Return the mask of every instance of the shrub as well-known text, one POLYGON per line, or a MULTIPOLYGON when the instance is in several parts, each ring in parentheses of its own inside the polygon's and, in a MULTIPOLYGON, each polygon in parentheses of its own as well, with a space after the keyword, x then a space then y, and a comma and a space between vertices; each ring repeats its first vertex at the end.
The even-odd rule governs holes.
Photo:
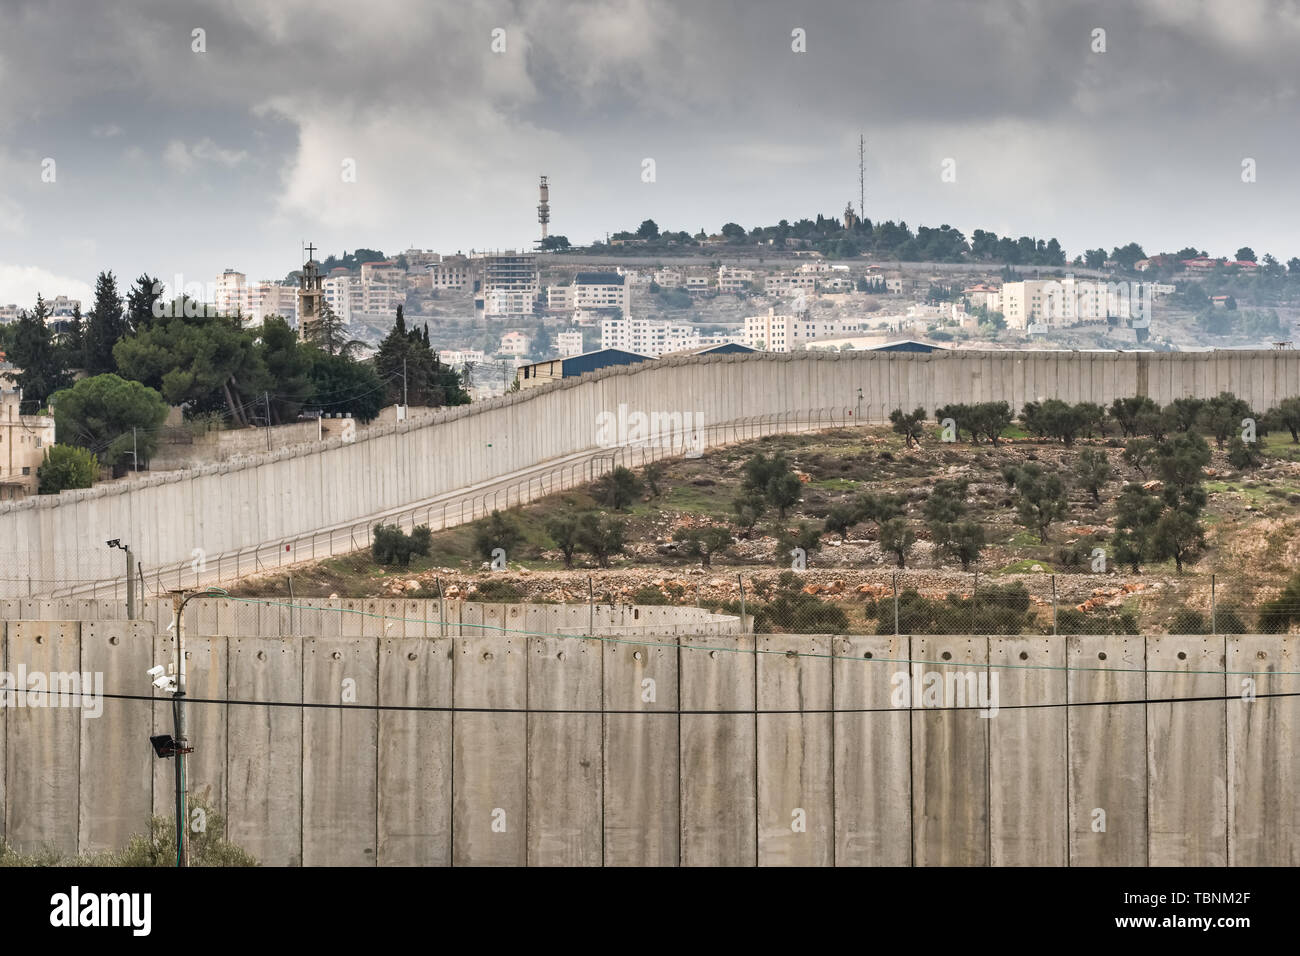
POLYGON ((381 523, 375 526, 372 547, 372 556, 376 563, 387 566, 392 565, 408 566, 413 555, 428 556, 431 544, 431 530, 425 525, 418 526, 409 534, 404 533, 396 525, 388 526, 381 523))
POLYGON ((39 494, 56 494, 64 490, 90 488, 98 475, 99 465, 97 457, 84 449, 56 443, 46 451, 43 462, 38 470, 39 494))
POLYGON ((490 515, 475 523, 473 540, 475 553, 485 560, 491 559, 493 550, 501 547, 509 556, 524 539, 524 535, 516 518, 511 514, 493 510, 490 515))

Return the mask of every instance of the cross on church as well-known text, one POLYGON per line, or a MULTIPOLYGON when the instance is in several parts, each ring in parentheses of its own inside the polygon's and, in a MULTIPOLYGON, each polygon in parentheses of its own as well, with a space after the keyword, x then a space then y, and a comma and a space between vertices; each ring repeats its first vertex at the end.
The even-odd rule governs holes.
POLYGON ((309 243, 306 248, 307 252, 307 261, 310 262, 312 261, 315 248, 313 244, 309 243))

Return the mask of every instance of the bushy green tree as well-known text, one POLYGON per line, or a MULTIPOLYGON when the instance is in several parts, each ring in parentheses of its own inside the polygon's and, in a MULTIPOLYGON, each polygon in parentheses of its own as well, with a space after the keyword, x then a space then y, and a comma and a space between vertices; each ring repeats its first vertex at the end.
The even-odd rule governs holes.
POLYGON ((592 556, 601 568, 609 568, 611 556, 624 552, 627 525, 625 521, 587 511, 580 517, 579 539, 582 549, 592 556))
POLYGON ((57 443, 46 450, 43 462, 38 470, 39 494, 56 494, 64 490, 90 488, 98 476, 99 463, 96 457, 85 449, 57 443))
POLYGON ((1046 543, 1048 529, 1052 523, 1065 517, 1069 511, 1065 485, 1057 475, 1044 473, 1039 465, 1027 464, 1019 469, 1015 479, 1016 493, 1017 522, 1037 532, 1041 543, 1046 543))
POLYGON ((347 414, 364 423, 375 419, 383 407, 383 385, 370 365, 355 362, 344 355, 332 355, 314 348, 307 348, 306 352, 308 359, 308 373, 311 389, 307 405, 326 414, 347 414))
POLYGON ((35 309, 31 311, 24 310, 20 313, 12 334, 12 342, 8 357, 20 371, 16 378, 16 384, 23 391, 23 401, 43 406, 51 395, 68 384, 71 379, 64 364, 65 357, 55 343, 49 326, 50 316, 48 307, 43 298, 38 295, 35 309))
POLYGON ((906 445, 909 448, 920 445, 920 439, 923 433, 926 416, 926 410, 922 408, 916 408, 910 413, 905 413, 900 407, 890 412, 889 418, 894 432, 904 437, 906 445))
POLYGON ((1100 492, 1110 478, 1111 470, 1108 458, 1102 450, 1084 449, 1078 456, 1075 463, 1074 476, 1075 483, 1081 488, 1088 491, 1096 504, 1100 504, 1100 492))
POLYGON ((630 468, 618 466, 600 477, 592 484, 591 492, 594 499, 605 506, 617 511, 625 510, 642 492, 643 486, 640 478, 630 468))
POLYGON ((485 560, 491 559, 493 550, 498 548, 503 549, 507 555, 511 555, 524 540, 523 530, 514 515, 494 509, 489 515, 475 523, 473 539, 475 553, 485 560))
POLYGON ((376 563, 383 565, 409 566, 411 557, 416 555, 427 556, 431 548, 431 530, 423 525, 415 527, 408 535, 395 525, 385 525, 381 523, 374 527, 372 546, 372 556, 376 563))
POLYGON ((72 387, 56 394, 54 413, 57 433, 65 443, 93 451, 105 465, 116 466, 126 461, 137 467, 147 463, 157 446, 158 433, 168 413, 167 405, 156 391, 135 381, 129 381, 110 372, 81 380, 72 387), (131 461, 135 454, 139 454, 140 462, 131 461))
POLYGON ((570 513, 560 513, 548 520, 546 526, 547 533, 560 551, 563 558, 565 569, 572 568, 574 556, 580 545, 579 533, 580 529, 580 522, 577 516, 570 513))
POLYGON ((683 546, 683 551, 686 555, 700 559, 703 567, 711 566, 712 558, 725 552, 733 542, 730 528, 724 525, 713 524, 703 527, 679 528, 674 533, 673 540, 683 546))

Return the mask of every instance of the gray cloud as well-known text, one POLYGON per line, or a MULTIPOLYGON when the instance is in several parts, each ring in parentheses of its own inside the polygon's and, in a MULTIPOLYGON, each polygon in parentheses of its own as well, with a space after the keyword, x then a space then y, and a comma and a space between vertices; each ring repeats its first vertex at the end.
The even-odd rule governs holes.
POLYGON ((664 227, 694 229, 837 212, 857 193, 857 133, 868 136, 868 215, 1059 237, 1070 251, 1137 240, 1151 251, 1190 243, 1226 254, 1245 243, 1283 257, 1299 254, 1289 226, 1300 211, 1296 181, 1297 75, 1290 64, 1300 36, 1300 4, 1254 0, 1149 0, 1141 4, 1018 0, 845 2, 634 0, 476 0, 466 3, 377 0, 362 6, 300 1, 57 5, 11 0, 0 9, 0 258, 9 276, 51 273, 88 281, 99 268, 209 277, 226 266, 275 277, 296 265, 298 242, 309 237, 325 249, 430 247, 449 250, 526 244, 534 236, 535 176, 552 176, 553 230, 581 242, 652 216, 664 227), (58 182, 40 182, 42 158, 58 160, 58 182), (1244 157, 1258 161, 1258 183, 1239 181, 1244 157), (658 182, 640 182, 640 163, 655 158, 658 182), (940 162, 956 161, 957 183, 940 182, 940 162), (792 53, 790 34, 805 29, 808 53, 792 53), (1106 53, 1090 51, 1093 29, 1106 30, 1106 53), (506 53, 490 51, 493 29, 505 29, 506 53), (190 50, 195 28, 206 30, 206 53, 190 50), (355 161, 357 182, 341 182, 341 164, 355 161))

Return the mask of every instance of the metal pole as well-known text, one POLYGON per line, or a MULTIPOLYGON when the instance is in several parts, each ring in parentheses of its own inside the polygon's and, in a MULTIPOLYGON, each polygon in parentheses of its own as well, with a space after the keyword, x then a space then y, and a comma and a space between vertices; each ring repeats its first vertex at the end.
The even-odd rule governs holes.
POLYGON ((264 391, 264 398, 266 407, 267 427, 267 450, 271 451, 271 411, 269 401, 269 391, 264 391))
POLYGON ((136 473, 139 471, 138 460, 137 426, 133 426, 132 430, 133 434, 133 469, 136 473))
POLYGON ((1051 575, 1052 597, 1052 608, 1053 612, 1052 623, 1054 636, 1058 634, 1057 623, 1057 593, 1055 575, 1051 575))
POLYGON ((592 577, 589 575, 589 625, 588 636, 594 636, 594 587, 592 577))
POLYGON ((445 600, 442 586, 440 578, 435 578, 439 595, 440 636, 445 638, 446 634, 446 625, 445 600))
POLYGON ((892 576, 893 597, 894 609, 894 622, 895 626, 894 630, 895 636, 899 636, 899 610, 898 599, 897 574, 895 571, 892 576))
POLYGON ((1217 624, 1216 575, 1211 574, 1211 621, 1212 635, 1217 635, 1217 624))
POLYGON ((403 407, 406 408, 408 404, 407 368, 407 359, 403 358, 403 407))
POLYGON ((126 562, 126 579, 127 613, 128 620, 133 620, 137 617, 135 613, 136 607, 135 570, 132 559, 132 553, 128 545, 124 550, 126 562))
POLYGON ((743 575, 737 574, 740 598, 740 607, 741 625, 743 631, 746 627, 746 598, 743 583, 743 575))
POLYGON ((176 636, 177 686, 173 704, 174 709, 176 746, 175 785, 176 838, 178 851, 177 866, 184 868, 188 863, 186 840, 186 806, 185 751, 187 747, 185 714, 183 701, 186 691, 186 670, 183 639, 183 610, 186 599, 180 592, 173 594, 174 622, 176 636))

